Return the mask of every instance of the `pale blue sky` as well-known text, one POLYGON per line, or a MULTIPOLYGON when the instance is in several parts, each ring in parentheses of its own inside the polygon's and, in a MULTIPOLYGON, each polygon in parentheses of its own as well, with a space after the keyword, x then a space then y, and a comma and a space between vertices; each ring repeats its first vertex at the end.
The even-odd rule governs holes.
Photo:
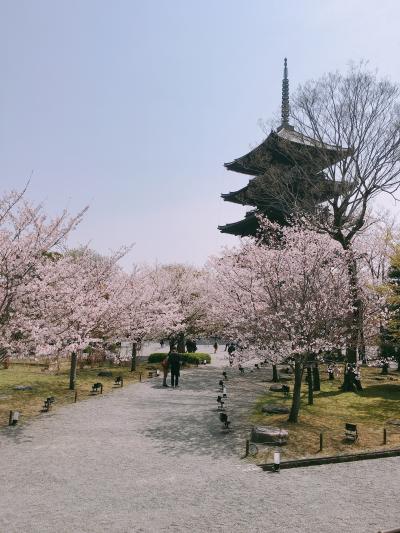
POLYGON ((219 193, 238 189, 247 183, 247 177, 224 170, 223 163, 240 156, 263 137, 257 120, 271 118, 279 109, 283 58, 287 55, 291 87, 330 70, 345 69, 349 60, 370 59, 371 65, 396 82, 400 81, 399 44, 400 1, 393 0, 157 0, 0 0, 0 173, 3 189, 20 188, 34 170, 28 196, 35 201, 43 200, 51 213, 66 206, 73 212, 90 203, 90 210, 71 243, 88 242, 101 253, 125 243, 137 243, 124 264, 144 261, 204 263, 208 255, 236 239, 219 233, 216 225, 240 219, 246 208, 223 202, 219 193))

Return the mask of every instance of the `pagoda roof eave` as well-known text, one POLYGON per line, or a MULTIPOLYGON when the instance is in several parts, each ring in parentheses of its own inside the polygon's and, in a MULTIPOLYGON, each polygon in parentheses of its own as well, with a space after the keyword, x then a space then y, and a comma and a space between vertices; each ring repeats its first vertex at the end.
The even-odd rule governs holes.
POLYGON ((252 205, 256 206, 252 200, 250 199, 248 194, 249 184, 237 191, 233 191, 228 193, 222 193, 221 196, 225 202, 226 201, 242 205, 252 205))
POLYGON ((223 226, 218 226, 218 228, 221 232, 243 237, 250 236, 256 236, 259 228, 259 224, 258 215, 263 215, 273 222, 277 222, 282 225, 287 223, 286 220, 286 216, 284 212, 271 206, 269 209, 265 208, 261 210, 253 210, 246 213, 245 218, 236 222, 230 223, 223 226))
POLYGON ((259 226, 259 223, 257 217, 257 212, 251 211, 246 213, 245 218, 239 221, 231 223, 226 224, 223 226, 217 226, 221 233, 226 233, 234 235, 243 237, 248 236, 255 236, 259 226))
POLYGON ((290 128, 280 128, 278 132, 271 132, 267 138, 260 144, 242 157, 238 158, 231 162, 224 164, 225 168, 237 172, 254 176, 260 175, 266 172, 270 166, 276 164, 277 161, 285 166, 296 167, 296 151, 301 150, 308 150, 309 154, 308 158, 317 169, 321 170, 326 167, 336 163, 346 157, 351 153, 350 149, 344 148, 322 143, 305 135, 301 134, 290 128), (289 143, 289 147, 285 143, 289 143))

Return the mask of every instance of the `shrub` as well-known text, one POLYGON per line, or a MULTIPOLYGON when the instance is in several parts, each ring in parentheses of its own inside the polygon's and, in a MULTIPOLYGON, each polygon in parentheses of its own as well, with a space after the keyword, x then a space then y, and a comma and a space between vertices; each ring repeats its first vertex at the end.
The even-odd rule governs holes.
MULTIPOLYGON (((200 363, 205 360, 209 363, 211 362, 211 358, 209 354, 205 353, 187 353, 183 354, 180 354, 182 363, 191 364, 195 364, 200 363)), ((159 363, 169 354, 165 353, 151 353, 148 358, 148 363, 159 363)))
POLYGON ((153 353, 149 355, 148 359, 148 363, 161 363, 161 361, 165 358, 167 354, 165 353, 153 353))
POLYGON ((197 353, 189 353, 181 354, 182 360, 188 364, 193 364, 202 363, 205 359, 209 364, 211 361, 211 356, 207 353, 199 353, 195 352, 197 353))

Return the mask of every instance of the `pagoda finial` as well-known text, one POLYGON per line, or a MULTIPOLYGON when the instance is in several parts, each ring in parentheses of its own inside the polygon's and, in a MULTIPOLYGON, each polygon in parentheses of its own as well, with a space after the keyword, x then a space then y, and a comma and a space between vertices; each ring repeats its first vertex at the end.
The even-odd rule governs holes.
POLYGON ((287 58, 284 58, 284 68, 282 86, 282 94, 281 123, 281 128, 289 128, 289 82, 288 77, 287 58))

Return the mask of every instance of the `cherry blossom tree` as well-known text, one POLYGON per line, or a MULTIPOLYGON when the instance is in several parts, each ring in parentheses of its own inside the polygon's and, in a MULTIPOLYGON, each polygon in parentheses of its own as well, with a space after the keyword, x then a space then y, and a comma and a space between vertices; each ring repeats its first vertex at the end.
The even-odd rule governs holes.
POLYGON ((367 228, 356 236, 353 247, 356 257, 359 281, 360 307, 361 317, 358 344, 360 357, 365 363, 366 359, 366 346, 379 346, 384 340, 388 318, 384 291, 380 288, 387 283, 391 259, 396 246, 399 242, 400 232, 395 219, 384 212, 379 218, 369 216, 367 224, 367 228))
POLYGON ((207 305, 205 287, 206 277, 203 271, 190 266, 179 264, 156 266, 151 273, 152 282, 156 290, 160 302, 164 302, 169 307, 168 320, 164 320, 159 329, 159 337, 169 338, 170 344, 177 344, 178 353, 185 353, 185 337, 190 336, 196 336, 203 333, 205 328, 207 312, 207 305))
POLYGON ((100 256, 85 248, 70 251, 61 256, 49 259, 37 267, 35 276, 27 287, 27 291, 19 300, 20 307, 15 324, 33 345, 36 353, 50 357, 71 356, 70 389, 75 389, 78 354, 92 342, 99 338, 104 339, 115 334, 116 321, 115 308, 124 286, 119 279, 120 272, 117 263, 126 250, 120 251, 108 257, 100 256))
POLYGON ((159 280, 153 268, 146 266, 136 266, 131 274, 122 274, 122 282, 124 286, 118 304, 118 311, 113 315, 117 318, 116 330, 120 339, 132 341, 131 371, 135 370, 137 348, 142 345, 144 341, 156 338, 173 326, 177 319, 181 320, 178 303, 174 301, 172 295, 164 292, 162 284, 155 282, 159 280))
POLYGON ((213 260, 211 264, 218 290, 213 309, 219 313, 232 334, 236 332, 236 337, 245 338, 258 348, 264 349, 264 353, 277 348, 285 352, 286 357, 293 359, 295 380, 293 397, 289 421, 298 422, 302 376, 305 367, 318 353, 345 345, 347 322, 351 313, 350 297, 347 283, 345 255, 341 248, 328 237, 298 226, 278 228, 263 220, 262 225, 264 236, 268 234, 268 243, 243 240, 238 249, 226 250, 221 257, 213 260), (277 236, 273 237, 273 230, 277 236))
POLYGON ((12 192, 3 194, 0 198, 0 359, 5 357, 12 352, 13 347, 20 346, 18 342, 26 329, 19 314, 19 302, 28 290, 31 280, 37 276, 37 272, 48 262, 49 257, 53 256, 62 249, 66 239, 72 230, 76 228, 85 213, 86 208, 74 217, 70 217, 66 211, 51 220, 47 217, 41 205, 34 206, 24 199, 24 191, 20 193, 12 192))

